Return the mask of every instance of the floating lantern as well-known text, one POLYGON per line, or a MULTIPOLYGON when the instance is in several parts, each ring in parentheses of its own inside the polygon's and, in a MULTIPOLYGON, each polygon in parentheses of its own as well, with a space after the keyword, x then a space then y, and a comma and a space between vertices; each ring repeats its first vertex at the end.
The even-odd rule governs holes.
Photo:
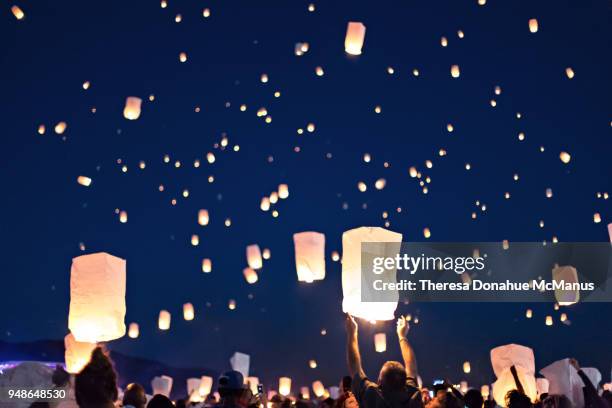
POLYGON ((251 376, 246 378, 246 381, 253 395, 255 396, 259 394, 258 389, 259 382, 259 378, 251 376))
POLYGON ((468 382, 464 380, 462 381, 460 381, 459 391, 460 390, 464 395, 468 390, 468 382))
POLYGON ((309 360, 309 366, 312 370, 313 369, 317 368, 317 362, 314 360, 309 360))
POLYGON ((192 304, 190 303, 185 303, 183 306, 183 312, 184 320, 189 321, 193 320, 194 318, 194 308, 192 304))
POLYGON ((289 194, 288 185, 286 184, 280 184, 278 187, 278 195, 280 199, 284 199, 288 198, 289 194))
POLYGON ((359 181, 357 185, 359 191, 362 192, 366 192, 367 190, 367 186, 363 181, 359 181))
POLYGON ((199 244, 199 236, 197 234, 193 234, 191 237, 191 245, 194 246, 198 246, 199 244))
POLYGON ((128 219, 128 215, 126 211, 125 210, 121 210, 119 214, 119 221, 122 223, 127 223, 128 219))
POLYGON ((129 120, 134 120, 138 119, 141 113, 141 109, 142 99, 134 96, 131 96, 126 98, 125 106, 123 112, 124 117, 129 120))
POLYGON ((441 36, 441 46, 443 47, 447 47, 448 43, 447 38, 443 36, 442 38, 441 36))
POLYGON ((568 153, 564 151, 562 151, 559 156, 560 160, 565 164, 569 163, 571 159, 571 155, 568 153))
POLYGON ((228 308, 231 310, 235 310, 236 308, 236 301, 234 299, 230 299, 228 302, 228 308))
POLYGON ((136 323, 130 323, 128 330, 128 336, 133 339, 138 338, 139 334, 139 325, 136 323))
POLYGON ((270 208, 270 199, 267 197, 263 197, 261 200, 260 205, 260 209, 263 211, 268 211, 270 208))
POLYGON ((210 9, 208 8, 204 8, 202 14, 204 18, 206 18, 210 17, 211 13, 210 9))
POLYGON ((386 351, 386 334, 384 333, 378 333, 374 335, 375 351, 381 353, 386 351))
POLYGON ((526 312, 526 318, 530 318, 528 319, 532 318, 532 311, 531 309, 527 309, 526 312))
MULTIPOLYGON (((559 267, 555 267, 552 271, 552 277, 554 281, 558 283, 564 281, 566 285, 569 284, 577 284, 579 283, 577 271, 573 266, 561 266, 559 267)), ((555 298, 560 306, 567 306, 573 304, 579 301, 580 295, 580 290, 573 290, 555 289, 555 298)))
POLYGON ((386 180, 383 178, 378 178, 375 183, 375 187, 377 190, 381 190, 385 188, 386 184, 386 180))
POLYGON ((565 313, 561 313, 560 317, 560 321, 563 322, 567 321, 567 314, 565 313))
POLYGON ((39 125, 39 126, 37 130, 38 134, 43 135, 45 134, 46 128, 44 124, 43 124, 39 125))
POLYGON ((345 40, 345 52, 351 55, 361 55, 366 31, 366 26, 360 22, 349 22, 347 28, 345 40))
POLYGON ((463 372, 467 374, 469 374, 471 371, 471 366, 469 361, 465 361, 463 364, 463 372))
POLYGON ((66 369, 69 373, 74 374, 78 373, 89 363, 91 356, 93 350, 97 347, 97 343, 81 342, 77 341, 71 333, 64 337, 65 352, 65 359, 66 369))
POLYGON ((258 281, 258 277, 257 272, 253 269, 249 267, 243 269, 243 273, 246 281, 250 284, 254 284, 258 281))
POLYGON ((210 273, 212 269, 212 263, 211 259, 207 258, 206 258, 202 260, 202 272, 206 273, 210 273))
POLYGON ((340 256, 338 252, 337 251, 333 251, 331 255, 332 261, 337 262, 340 260, 340 256))
POLYGON ((183 63, 187 61, 187 54, 185 52, 181 52, 179 55, 179 59, 181 63, 183 63))
MULTIPOLYGON (((363 318, 370 321, 377 320, 394 320, 394 313, 397 307, 398 293, 386 293, 386 296, 392 296, 394 300, 382 302, 361 302, 363 292, 374 290, 369 287, 361 288, 362 269, 361 265, 362 255, 367 259, 375 257, 394 257, 399 253, 402 235, 379 227, 361 227, 343 232, 342 238, 343 250, 342 275, 343 301, 343 311, 357 317, 363 318), (369 244, 368 248, 369 252, 362 254, 362 246, 363 242, 368 243, 380 243, 379 245, 369 244)), ((384 276, 390 281, 396 282, 396 269, 387 269, 384 276)))
POLYGON ((264 73, 265 74, 261 74, 260 79, 261 82, 263 83, 267 83, 269 80, 268 75, 264 73))
POLYGON ((539 26, 538 24, 538 20, 534 18, 531 18, 528 23, 529 27, 529 31, 532 33, 537 33, 538 31, 539 26))
POLYGON ((198 213, 198 223, 199 225, 204 226, 208 225, 209 221, 209 215, 207 210, 205 209, 200 209, 198 213))
POLYGON ((24 12, 22 10, 19 6, 15 5, 14 4, 11 8, 11 11, 14 16, 17 20, 22 20, 25 16, 24 12))
POLYGON ((296 269, 298 277, 298 281, 303 282, 312 282, 315 280, 321 280, 325 278, 325 235, 321 233, 309 231, 310 232, 302 232, 294 234, 293 237, 295 252, 296 269))
POLYGON ((310 399, 310 395, 309 388, 307 387, 301 387, 300 390, 300 392, 302 399, 310 399))
POLYGON ((67 127, 67 126, 66 122, 60 121, 62 122, 57 123, 54 128, 55 133, 60 135, 64 133, 67 127))
POLYGON ((230 359, 230 363, 233 370, 239 371, 243 375, 244 379, 248 377, 250 362, 250 356, 246 354, 239 352, 235 352, 230 359))
POLYGON ((158 321, 158 328, 161 330, 168 330, 170 327, 171 319, 171 315, 168 311, 164 310, 161 310, 159 314, 158 321))
POLYGON ((565 71, 566 74, 569 79, 573 79, 575 75, 574 71, 571 67, 567 67, 565 71))
POLYGON ((417 177, 418 172, 416 168, 414 167, 410 167, 409 172, 410 177, 413 178, 417 177))
POLYGON ((194 391, 198 391, 201 382, 200 378, 188 378, 187 381, 187 395, 191 396, 194 391))
POLYGON ((317 66, 315 69, 315 74, 318 76, 322 76, 324 75, 324 71, 322 67, 321 66, 317 66))
POLYGON ((84 176, 78 176, 77 181, 77 183, 83 186, 85 186, 87 187, 91 185, 92 179, 88 177, 84 176))
POLYGON ((213 382, 213 378, 209 376, 202 376, 200 380, 200 383, 198 389, 200 396, 204 397, 209 395, 212 389, 213 382))
POLYGON ((249 267, 253 269, 260 269, 263 263, 259 246, 256 244, 251 245, 247 246, 246 251, 247 262, 249 267))
POLYGON ((312 383, 312 388, 314 393, 317 398, 319 398, 323 396, 325 392, 325 389, 322 383, 322 382, 317 380, 312 383))
POLYGON ((427 227, 426 226, 423 230, 423 236, 427 239, 429 239, 431 237, 431 233, 429 228, 427 227))
POLYGON ((106 253, 96 253, 77 257, 72 260, 70 283, 70 305, 68 327, 77 341, 94 343, 113 340, 124 336, 126 329, 124 321, 126 310, 125 300, 126 282, 126 261, 106 253))
POLYGON ((289 395, 291 390, 291 378, 285 377, 280 377, 279 380, 279 386, 278 391, 280 395, 285 396, 285 397, 289 395))
POLYGON ((601 222, 601 217, 600 213, 594 213, 593 218, 593 222, 596 223, 596 224, 601 222))
POLYGON ((173 383, 173 378, 165 375, 161 375, 163 376, 154 377, 151 383, 153 396, 154 395, 160 394, 169 398, 173 383))
POLYGON ((533 352, 530 348, 515 344, 510 344, 497 347, 491 350, 491 361, 493 369, 497 377, 497 381, 493 385, 492 393, 493 397, 499 406, 506 407, 505 398, 508 391, 516 389, 516 384, 511 369, 512 365, 516 368, 516 373, 524 389, 526 395, 534 402, 537 395, 537 391, 535 379, 535 362, 533 352))
POLYGON ((549 386, 548 393, 551 395, 564 395, 569 398, 572 403, 572 406, 579 407, 584 407, 583 383, 574 367, 569 363, 569 359, 566 358, 555 362, 540 370, 540 372, 549 382, 549 386))
POLYGON ((545 194, 547 198, 552 198, 553 194, 553 192, 551 188, 547 188, 545 191, 545 194))
POLYGON ((271 257, 271 253, 270 249, 266 248, 265 247, 262 253, 262 256, 264 260, 269 260, 271 257))
POLYGON ((553 321, 552 316, 548 315, 547 317, 546 315, 545 324, 547 326, 551 326, 553 325, 553 321))
POLYGON ((460 70, 459 65, 452 65, 451 68, 451 76, 454 78, 458 78, 460 75, 460 70))
POLYGON ((485 400, 486 399, 489 397, 489 391, 490 393, 489 386, 487 385, 482 385, 481 388, 481 394, 485 400))
POLYGON ((270 203, 275 204, 278 202, 279 197, 277 192, 272 192, 269 197, 269 199, 270 203))

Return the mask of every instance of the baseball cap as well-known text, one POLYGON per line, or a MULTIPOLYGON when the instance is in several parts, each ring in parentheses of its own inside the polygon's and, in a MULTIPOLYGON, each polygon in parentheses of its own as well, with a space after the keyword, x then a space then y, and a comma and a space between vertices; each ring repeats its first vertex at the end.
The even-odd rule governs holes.
POLYGON ((222 373, 218 380, 218 389, 244 389, 245 387, 243 374, 238 371, 233 370, 222 373))

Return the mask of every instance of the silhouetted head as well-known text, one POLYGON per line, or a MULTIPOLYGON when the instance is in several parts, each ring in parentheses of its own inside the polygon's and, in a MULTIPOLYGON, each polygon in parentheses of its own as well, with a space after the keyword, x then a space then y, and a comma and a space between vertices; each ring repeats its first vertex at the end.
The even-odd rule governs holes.
POLYGON ((482 408, 484 400, 479 390, 474 389, 470 389, 465 393, 464 397, 464 401, 467 408, 482 408))
POLYGON ((174 408, 174 406, 169 398, 161 394, 155 394, 148 403, 146 407, 147 408, 174 408))
POLYGON ((404 368, 402 364, 398 362, 394 361, 388 361, 384 363, 380 371, 378 381, 383 390, 392 391, 398 391, 404 388, 406 384, 407 376, 404 368))
POLYGON ((542 408, 573 408, 573 404, 566 395, 556 395, 548 395, 542 402, 542 408))
POLYGON ((530 398, 526 395, 522 393, 517 390, 511 390, 506 394, 505 398, 506 406, 509 408, 531 408, 532 404, 530 398))
POLYGON ((113 405, 118 396, 117 385, 117 377, 110 359, 106 354, 101 347, 96 347, 93 351, 89 363, 75 376, 75 393, 76 401, 79 407, 95 408, 113 405))
POLYGON ((436 395, 426 406, 428 408, 463 408, 464 404, 452 393, 444 390, 439 390, 436 395))
POLYGON ((122 401, 124 406, 129 405, 133 406, 136 408, 144 408, 146 404, 146 394, 144 388, 139 384, 135 383, 131 383, 126 387, 122 401))

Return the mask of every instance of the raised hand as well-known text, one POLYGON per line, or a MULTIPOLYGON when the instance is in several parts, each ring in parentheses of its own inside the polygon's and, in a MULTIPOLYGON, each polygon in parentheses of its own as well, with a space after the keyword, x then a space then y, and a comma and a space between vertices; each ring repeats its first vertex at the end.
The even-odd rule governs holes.
POLYGON ((397 329, 396 327, 398 337, 401 339, 402 338, 406 338, 407 335, 410 328, 409 322, 406 320, 405 316, 400 316, 397 321, 397 329))
POLYGON ((346 330, 348 335, 356 335, 358 331, 358 327, 357 323, 353 317, 351 315, 347 313, 346 315, 345 324, 346 330))

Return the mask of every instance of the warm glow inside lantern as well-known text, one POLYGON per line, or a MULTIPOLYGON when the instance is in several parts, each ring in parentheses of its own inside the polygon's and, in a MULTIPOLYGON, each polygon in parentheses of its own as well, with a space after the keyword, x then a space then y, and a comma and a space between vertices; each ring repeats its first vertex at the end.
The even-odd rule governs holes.
POLYGON ((258 395, 258 391, 259 379, 260 378, 252 376, 246 378, 247 383, 253 395, 258 395))
POLYGON ((82 185, 87 187, 91 185, 92 179, 88 177, 84 176, 78 176, 77 180, 78 184, 82 185))
POLYGON ((301 232, 293 235, 295 250, 296 268, 299 282, 312 282, 316 280, 321 280, 325 278, 325 235, 317 232, 301 232))
POLYGON ((124 117, 129 120, 134 120, 138 119, 141 113, 141 109, 142 99, 134 96, 126 97, 125 105, 123 113, 124 117))
POLYGON ((212 270, 212 261, 208 258, 206 258, 202 260, 202 271, 205 273, 210 273, 212 270))
POLYGON ((247 262, 249 267, 253 269, 260 269, 263 263, 260 249, 258 245, 255 244, 247 246, 246 251, 247 262))
POLYGON ((139 334, 139 326, 137 323, 133 322, 134 323, 130 323, 128 330, 128 336, 133 339, 138 338, 139 334))
POLYGON ((363 23, 359 22, 349 22, 347 28, 345 39, 345 52, 351 55, 359 55, 362 53, 362 49, 364 42, 366 31, 366 27, 363 23))
POLYGON ((517 388, 514 377, 511 371, 511 367, 514 366, 519 380, 524 389, 526 395, 534 402, 537 395, 537 390, 535 380, 535 362, 532 348, 527 347, 515 344, 509 344, 491 349, 491 361, 493 370, 497 377, 497 381, 493 384, 492 393, 493 397, 499 406, 506 407, 505 398, 507 392, 517 388))
POLYGON ((286 397, 290 394, 291 390, 291 378, 285 377, 280 377, 279 380, 279 386, 278 390, 281 395, 286 397))
POLYGON ((191 396, 193 392, 199 389, 200 383, 201 382, 200 378, 188 378, 187 381, 187 395, 191 396))
POLYGON ((528 23, 530 32, 533 33, 534 33, 538 32, 538 28, 539 28, 538 24, 538 20, 534 18, 531 18, 528 23))
POLYGON ((200 209, 198 213, 198 224, 202 226, 204 226, 208 225, 209 221, 209 215, 207 210, 205 209, 200 209))
POLYGON ((72 262, 70 284, 70 305, 68 326, 75 339, 79 341, 93 343, 112 340, 122 337, 126 331, 124 319, 126 311, 125 297, 126 285, 126 261, 106 253, 95 253, 74 258, 72 262))
POLYGON ((183 306, 183 312, 184 320, 189 321, 193 320, 195 316, 193 304, 189 303, 185 303, 183 306))
POLYGON ((312 388, 315 395, 315 396, 319 398, 323 396, 325 392, 325 389, 321 381, 314 381, 312 384, 312 388))
POLYGON ((451 76, 454 78, 458 78, 460 75, 460 70, 459 65, 452 65, 451 68, 451 76))
POLYGON ((70 373, 79 373, 85 365, 90 361, 92 351, 96 348, 96 343, 82 342, 77 341, 71 333, 64 337, 65 353, 65 358, 66 370, 70 373))
POLYGON ((280 184, 278 187, 278 195, 280 199, 284 199, 288 198, 289 194, 288 185, 286 184, 280 184))
POLYGON ((161 310, 159 314, 158 323, 158 328, 161 330, 167 330, 170 328, 171 318, 171 314, 166 310, 161 310))
MULTIPOLYGON (((567 284, 577 284, 579 283, 577 271, 573 266, 560 266, 552 269, 552 277, 554 281, 558 283, 563 281, 567 284)), ((566 306, 571 305, 579 301, 580 295, 580 291, 578 290, 555 289, 555 298, 560 306, 566 306)))
POLYGON ((386 351, 386 334, 384 333, 378 333, 374 335, 375 351, 381 353, 386 351))
POLYGON ((212 389, 213 382, 213 378, 209 376, 202 376, 200 380, 199 389, 199 394, 203 397, 209 395, 212 389))
POLYGON ((463 364, 463 372, 467 374, 471 372, 471 365, 469 361, 465 361, 463 364))
POLYGON ((151 382, 152 390, 152 395, 161 394, 169 398, 173 383, 173 378, 165 375, 161 375, 163 376, 154 377, 151 382))
POLYGON ((303 387, 300 388, 300 392, 302 399, 310 399, 310 392, 308 387, 303 386, 303 387))
POLYGON ((254 284, 258 281, 258 277, 257 272, 253 269, 248 267, 243 269, 243 273, 246 281, 250 284, 254 284))

